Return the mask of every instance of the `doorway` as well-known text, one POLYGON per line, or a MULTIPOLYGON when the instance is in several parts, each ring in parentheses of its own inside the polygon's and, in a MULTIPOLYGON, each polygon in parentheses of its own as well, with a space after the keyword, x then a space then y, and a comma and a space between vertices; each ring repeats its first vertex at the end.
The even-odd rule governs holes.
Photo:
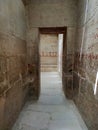
MULTIPOLYGON (((66 61, 67 46, 66 41, 66 36, 67 28, 65 27, 52 28, 54 27, 50 28, 39 28, 40 36, 39 55, 40 53, 40 76, 42 72, 43 73, 48 73, 48 75, 51 71, 51 74, 58 73, 61 79, 61 81, 64 81, 63 80, 63 71, 64 71, 66 67, 64 62, 66 61)), ((62 82, 62 86, 63 86, 63 82, 62 82)), ((41 80, 41 75, 40 78, 41 80)))

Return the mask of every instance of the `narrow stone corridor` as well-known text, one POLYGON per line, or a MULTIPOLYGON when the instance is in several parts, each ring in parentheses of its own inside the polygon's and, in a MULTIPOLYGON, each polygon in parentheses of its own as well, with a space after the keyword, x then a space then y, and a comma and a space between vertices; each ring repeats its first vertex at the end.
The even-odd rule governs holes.
POLYGON ((72 101, 67 100, 63 94, 62 89, 62 84, 61 79, 58 74, 59 73, 53 72, 49 73, 45 72, 47 73, 41 73, 41 94, 39 100, 36 102, 31 101, 27 102, 14 126, 12 129, 13 130, 87 130, 86 126, 81 117, 77 109, 72 101))

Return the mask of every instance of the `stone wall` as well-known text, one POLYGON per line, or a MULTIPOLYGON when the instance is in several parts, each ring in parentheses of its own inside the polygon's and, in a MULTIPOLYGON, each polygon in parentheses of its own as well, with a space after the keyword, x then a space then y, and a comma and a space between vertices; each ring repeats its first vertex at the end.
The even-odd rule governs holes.
POLYGON ((25 9, 23 4, 21 0, 15 0, 17 1, 9 0, 1 0, 0 3, 0 130, 10 129, 11 125, 12 126, 16 119, 21 109, 24 102, 27 91, 28 91, 27 86, 26 80, 27 72, 26 51, 26 38, 25 40, 26 34, 26 24, 25 9))
POLYGON ((95 96, 94 93, 94 89, 97 71, 98 71, 98 25, 97 27, 98 21, 98 1, 96 0, 79 0, 79 5, 78 9, 79 15, 78 13, 78 18, 77 37, 75 49, 75 53, 74 76, 74 99, 85 121, 89 129, 90 130, 98 130, 98 115, 97 117, 98 111, 98 99, 95 98, 98 96, 98 92, 95 96))
MULTIPOLYGON (((66 73, 73 69, 73 63, 74 51, 75 35, 76 31, 77 15, 77 0, 35 0, 28 0, 26 7, 27 16, 28 22, 27 20, 28 25, 27 38, 28 44, 27 42, 28 54, 29 58, 28 59, 30 64, 38 68, 37 69, 36 71, 39 70, 40 64, 41 63, 36 62, 36 57, 39 57, 39 54, 36 52, 39 52, 38 48, 39 44, 38 40, 40 40, 39 35, 39 28, 50 27, 67 27, 67 36, 64 44, 66 44, 67 50, 65 54, 64 65, 66 69, 67 66, 67 72, 64 71, 64 73, 66 73), (39 66, 36 65, 38 64, 39 66)), ((36 74, 35 77, 37 77, 36 74)), ((63 70, 65 70, 64 68, 63 70)), ((36 87, 38 88, 40 87, 36 87)), ((39 89, 35 89, 37 90, 39 89)), ((65 77, 64 78, 65 80, 65 77)))
POLYGON ((43 71, 44 73, 44 71, 48 72, 53 71, 53 72, 57 71, 58 57, 58 35, 54 34, 41 34, 40 37, 40 57, 41 71, 43 71))

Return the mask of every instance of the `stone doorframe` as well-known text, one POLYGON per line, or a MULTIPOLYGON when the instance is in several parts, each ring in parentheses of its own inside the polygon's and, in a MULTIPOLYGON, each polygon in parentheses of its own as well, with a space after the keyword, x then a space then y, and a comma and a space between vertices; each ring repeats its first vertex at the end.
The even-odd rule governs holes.
MULTIPOLYGON (((45 28, 39 28, 39 33, 42 34, 63 34, 63 45, 62 54, 63 52, 62 57, 62 83, 64 87, 64 72, 67 72, 66 68, 67 69, 66 65, 68 64, 66 64, 67 60, 67 27, 47 27, 45 28)), ((40 65, 40 63, 38 64, 40 65)), ((38 67, 40 68, 40 66, 38 67)), ((40 55, 39 56, 40 58, 40 55)))
POLYGON ((56 27, 40 28, 37 27, 29 29, 27 36, 27 61, 30 66, 32 66, 32 71, 33 71, 31 76, 32 76, 33 79, 34 77, 34 81, 32 85, 31 83, 30 91, 31 95, 33 98, 38 100, 40 95, 40 47, 39 49, 40 43, 40 34, 64 34, 63 41, 63 49, 62 62, 63 60, 62 65, 62 76, 63 86, 64 84, 64 76, 63 72, 65 72, 67 67, 66 66, 67 49, 67 41, 66 43, 67 39, 66 41, 67 33, 67 27, 56 27))

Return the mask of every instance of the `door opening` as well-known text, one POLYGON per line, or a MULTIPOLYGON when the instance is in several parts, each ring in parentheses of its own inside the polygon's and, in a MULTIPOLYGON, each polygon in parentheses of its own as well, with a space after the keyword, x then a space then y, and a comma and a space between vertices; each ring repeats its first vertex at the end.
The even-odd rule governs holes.
POLYGON ((65 27, 59 27, 57 28, 39 28, 40 36, 39 55, 40 53, 40 76, 42 72, 43 73, 48 73, 48 75, 51 71, 51 75, 53 73, 58 73, 58 74, 61 78, 62 80, 60 81, 63 81, 63 70, 65 69, 63 60, 64 61, 66 60, 65 58, 66 52, 67 54, 66 38, 66 32, 67 28, 65 27))

